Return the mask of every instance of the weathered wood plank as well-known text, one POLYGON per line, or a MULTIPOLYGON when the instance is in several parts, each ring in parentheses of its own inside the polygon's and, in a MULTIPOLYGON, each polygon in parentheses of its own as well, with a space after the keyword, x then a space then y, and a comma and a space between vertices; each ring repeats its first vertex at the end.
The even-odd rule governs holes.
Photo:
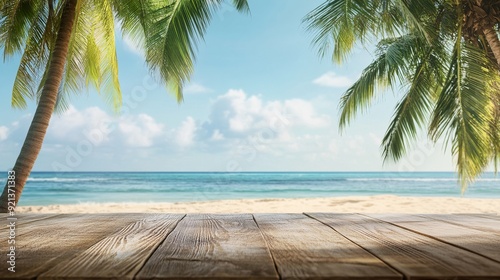
POLYGON ((496 214, 471 214, 470 215, 475 216, 477 216, 475 215, 480 216, 484 218, 487 218, 496 220, 500 220, 500 215, 496 214))
POLYGON ((476 215, 452 215, 433 214, 423 216, 430 219, 440 220, 445 222, 467 227, 484 231, 492 232, 493 233, 500 234, 500 220, 483 217, 476 215))
POLYGON ((213 278, 244 279, 278 279, 271 256, 260 232, 251 215, 247 214, 235 215, 204 215, 198 214, 192 215, 188 214, 167 237, 164 242, 160 245, 138 274, 135 279, 202 279, 213 278))
POLYGON ((6 254, 2 254, 2 259, 0 265, 0 279, 33 279, 41 273, 85 250, 106 236, 120 229, 124 226, 144 216, 144 214, 129 214, 125 215, 107 214, 65 214, 38 221, 26 225, 26 232, 16 237, 16 273, 4 273, 7 269, 6 254))
POLYGON ((402 273, 409 279, 500 279, 500 263, 434 239, 369 217, 353 214, 326 214, 316 213, 310 215, 335 229, 340 233, 369 251, 402 273))
MULTIPOLYGON (((18 238, 24 234, 28 233, 38 224, 43 224, 45 219, 51 218, 56 216, 56 214, 24 214, 15 216, 16 219, 7 219, 12 217, 3 214, 0 219, 1 223, 0 234, 0 252, 7 252, 11 245, 15 245, 8 242, 15 242, 16 238, 13 241, 9 238, 13 237, 17 237, 18 238)), ((1 254, 0 261, 4 264, 6 263, 7 259, 6 255, 1 254)), ((0 269, 4 266, 0 265, 0 269)))
POLYGON ((32 226, 28 227, 27 225, 32 223, 37 224, 43 224, 43 220, 53 217, 57 216, 59 214, 22 214, 13 216, 15 219, 7 219, 13 217, 9 217, 6 215, 0 219, 1 223, 0 232, 0 244, 6 244, 9 237, 8 237, 10 230, 10 222, 14 222, 15 228, 15 232, 16 236, 20 236, 21 234, 30 232, 33 227, 32 226))
POLYGON ((302 214, 253 214, 269 246, 280 275, 284 279, 402 279, 402 275, 392 269, 380 260, 327 226, 302 214))
POLYGON ((369 214, 368 216, 392 223, 410 230, 415 231, 454 245, 474 252, 500 262, 500 235, 493 234, 483 231, 444 222, 443 221, 428 219, 423 216, 411 215, 389 214, 369 214))
POLYGON ((149 215, 137 221, 126 226, 119 231, 106 237, 83 252, 71 259, 60 263, 48 271, 42 274, 36 279, 65 279, 69 278, 76 279, 88 278, 111 279, 132 279, 153 252, 184 216, 183 214, 164 215, 149 215))
MULTIPOLYGON (((15 223, 16 221, 16 225, 22 225, 37 221, 42 220, 59 215, 61 214, 16 214, 14 217, 16 218, 15 223)), ((7 219, 13 217, 11 217, 6 214, 2 214, 0 218, 1 221, 6 221, 1 223, 1 229, 9 228, 8 224, 7 219)))

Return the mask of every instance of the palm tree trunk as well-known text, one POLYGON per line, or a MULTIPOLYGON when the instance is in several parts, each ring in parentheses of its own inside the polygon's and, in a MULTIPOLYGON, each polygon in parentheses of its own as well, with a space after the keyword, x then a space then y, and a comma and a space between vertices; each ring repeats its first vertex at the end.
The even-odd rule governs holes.
MULTIPOLYGON (((68 49, 76 14, 76 10, 77 0, 67 0, 64 7, 53 53, 49 66, 48 77, 43 87, 41 97, 22 148, 14 166, 15 176, 14 200, 16 205, 19 200, 23 189, 41 149, 44 138, 56 103, 59 87, 62 79, 67 57, 68 49)), ((6 184, 0 198, 0 213, 8 212, 9 199, 8 184, 6 184)))
POLYGON ((494 55, 498 65, 500 68, 500 41, 496 32, 492 25, 488 25, 483 28, 483 34, 484 34, 489 45, 494 55))
POLYGON ((492 11, 483 6, 483 0, 476 0, 473 4, 468 1, 468 7, 473 13, 475 18, 473 20, 478 29, 477 30, 478 32, 482 32, 485 36, 489 46, 492 51, 498 66, 500 67, 500 42, 497 31, 495 30, 491 19, 494 15, 493 9, 492 11))

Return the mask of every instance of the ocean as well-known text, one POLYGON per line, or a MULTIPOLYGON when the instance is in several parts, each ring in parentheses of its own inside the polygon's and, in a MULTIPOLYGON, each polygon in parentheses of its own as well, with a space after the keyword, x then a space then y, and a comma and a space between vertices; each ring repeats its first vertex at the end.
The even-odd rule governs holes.
MULTIPOLYGON (((36 205, 119 202, 179 202, 236 199, 337 197, 342 196, 364 196, 388 194, 402 196, 433 196, 458 197, 463 196, 454 172, 414 172, 410 173, 394 172, 278 172, 226 173, 202 172, 73 172, 67 173, 33 172, 25 187, 19 206, 36 205)), ((500 198, 500 178, 491 173, 484 173, 463 195, 464 197, 477 198, 500 198)), ((6 179, 2 180, 2 187, 6 179)))

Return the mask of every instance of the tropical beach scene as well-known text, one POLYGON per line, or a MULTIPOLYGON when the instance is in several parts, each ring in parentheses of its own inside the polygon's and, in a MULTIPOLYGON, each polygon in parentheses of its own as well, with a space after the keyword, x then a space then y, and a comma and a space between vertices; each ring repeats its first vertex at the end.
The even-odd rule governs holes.
POLYGON ((500 178, 497 174, 500 161, 500 2, 492 0, 143 0, 0 0, 0 50, 4 56, 0 68, 0 161, 2 193, 0 203, 2 261, 0 279, 352 279, 500 279, 500 178))

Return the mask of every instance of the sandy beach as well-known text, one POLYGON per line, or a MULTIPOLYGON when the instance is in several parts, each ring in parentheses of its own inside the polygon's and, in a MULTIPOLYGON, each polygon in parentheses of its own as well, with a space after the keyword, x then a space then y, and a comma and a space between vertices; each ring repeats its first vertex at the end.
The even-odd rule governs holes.
POLYGON ((279 199, 250 199, 171 203, 155 203, 151 202, 135 203, 96 203, 64 204, 44 206, 21 206, 16 209, 18 213, 97 213, 124 212, 133 213, 138 212, 142 213, 157 212, 180 213, 279 213, 324 212, 391 213, 438 213, 442 214, 457 213, 479 213, 500 214, 500 199, 441 197, 405 197, 390 195, 380 195, 376 196, 362 196, 319 198, 279 199))

